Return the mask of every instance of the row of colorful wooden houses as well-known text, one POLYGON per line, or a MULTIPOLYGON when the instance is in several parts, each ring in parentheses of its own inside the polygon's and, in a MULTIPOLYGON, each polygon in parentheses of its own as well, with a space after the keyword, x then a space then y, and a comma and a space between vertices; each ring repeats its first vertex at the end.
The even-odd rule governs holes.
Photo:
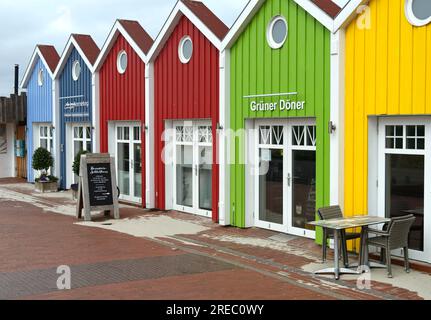
MULTIPOLYGON (((316 231, 305 223, 314 219, 317 207, 340 203, 346 215, 378 215, 391 217, 412 212, 418 217, 409 242, 413 259, 431 262, 431 1, 424 0, 251 0, 230 29, 200 1, 179 0, 154 41, 136 21, 117 20, 101 50, 88 35, 71 35, 61 57, 53 46, 37 45, 21 85, 28 92, 28 167, 34 149, 43 146, 55 155, 53 174, 58 175, 61 189, 68 189, 76 178, 72 171, 73 157, 81 150, 113 154, 116 158, 121 199, 149 208, 176 210, 210 217, 217 223, 242 227, 254 226, 307 237, 316 237, 316 231)), ((33 183, 36 173, 29 169, 29 181, 33 183)))

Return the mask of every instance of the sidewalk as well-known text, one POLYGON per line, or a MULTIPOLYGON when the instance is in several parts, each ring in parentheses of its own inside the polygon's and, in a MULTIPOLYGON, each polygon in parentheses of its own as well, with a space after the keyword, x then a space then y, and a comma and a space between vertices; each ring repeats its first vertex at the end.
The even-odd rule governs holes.
MULTIPOLYGON (((207 219, 182 213, 150 211, 121 205, 121 220, 115 221, 98 215, 93 222, 78 221, 74 218, 75 204, 69 192, 42 195, 33 193, 33 185, 11 181, 6 182, 0 181, 0 249, 4 254, 0 264, 0 298, 11 299, 19 298, 68 299, 291 299, 431 299, 431 275, 416 271, 406 274, 401 267, 394 266, 394 279, 387 279, 385 270, 372 270, 369 289, 360 290, 357 285, 357 276, 342 276, 341 281, 336 281, 330 276, 315 276, 312 271, 326 267, 321 262, 321 248, 311 240, 277 233, 261 229, 242 229, 218 226, 207 219), (53 269, 60 265, 72 265, 72 291, 59 291, 51 286, 56 275, 53 269)), ((331 265, 330 255, 327 266, 331 265)))

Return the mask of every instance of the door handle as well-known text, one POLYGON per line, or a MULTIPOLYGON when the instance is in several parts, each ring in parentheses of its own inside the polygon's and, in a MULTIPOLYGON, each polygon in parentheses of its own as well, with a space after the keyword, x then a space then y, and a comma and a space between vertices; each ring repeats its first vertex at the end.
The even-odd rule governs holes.
POLYGON ((291 174, 289 173, 288 172, 287 181, 289 187, 291 186, 291 182, 292 178, 291 180, 291 174))
POLYGON ((195 165, 195 174, 197 178, 198 175, 198 165, 195 165))

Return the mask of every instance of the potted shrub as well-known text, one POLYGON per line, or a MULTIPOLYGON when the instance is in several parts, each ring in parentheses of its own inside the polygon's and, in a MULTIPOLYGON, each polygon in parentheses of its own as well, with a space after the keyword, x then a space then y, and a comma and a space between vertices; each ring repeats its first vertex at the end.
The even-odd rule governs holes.
POLYGON ((53 166, 54 160, 50 152, 43 148, 39 148, 33 153, 32 165, 33 169, 42 172, 39 178, 35 179, 35 190, 43 193, 48 192, 54 192, 58 191, 58 178, 48 174, 49 169, 53 166))
MULTIPOLYGON (((82 150, 75 156, 72 168, 73 173, 77 176, 79 176, 81 156, 89 153, 88 151, 84 151, 82 150)), ((79 184, 77 182, 76 184, 72 184, 71 186, 74 196, 75 199, 78 191, 79 184)))

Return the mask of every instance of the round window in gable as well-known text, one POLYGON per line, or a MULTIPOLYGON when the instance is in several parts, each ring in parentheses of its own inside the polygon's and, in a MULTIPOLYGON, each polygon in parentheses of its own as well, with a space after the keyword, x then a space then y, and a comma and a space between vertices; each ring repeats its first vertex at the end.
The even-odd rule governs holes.
POLYGON ((121 51, 118 55, 117 60, 117 69, 120 74, 124 74, 126 71, 128 64, 128 57, 126 52, 125 51, 121 51))
POLYGON ((267 41, 270 47, 274 49, 278 49, 282 47, 284 44, 287 38, 288 34, 288 27, 286 19, 282 16, 278 15, 280 16, 275 16, 270 22, 268 25, 267 32, 267 41))
POLYGON ((182 63, 185 64, 189 62, 191 60, 193 52, 193 44, 191 39, 189 36, 185 36, 180 42, 179 47, 179 58, 182 63))
POLYGON ((79 79, 81 72, 81 68, 80 63, 78 60, 74 62, 72 68, 72 77, 74 81, 77 81, 79 79))
POLYGON ((412 25, 417 26, 424 26, 431 23, 431 0, 406 0, 405 4, 405 8, 406 16, 408 20, 412 25))
POLYGON ((44 80, 44 74, 42 69, 40 69, 38 73, 38 78, 37 76, 38 82, 38 86, 41 86, 39 87, 43 86, 44 80))

